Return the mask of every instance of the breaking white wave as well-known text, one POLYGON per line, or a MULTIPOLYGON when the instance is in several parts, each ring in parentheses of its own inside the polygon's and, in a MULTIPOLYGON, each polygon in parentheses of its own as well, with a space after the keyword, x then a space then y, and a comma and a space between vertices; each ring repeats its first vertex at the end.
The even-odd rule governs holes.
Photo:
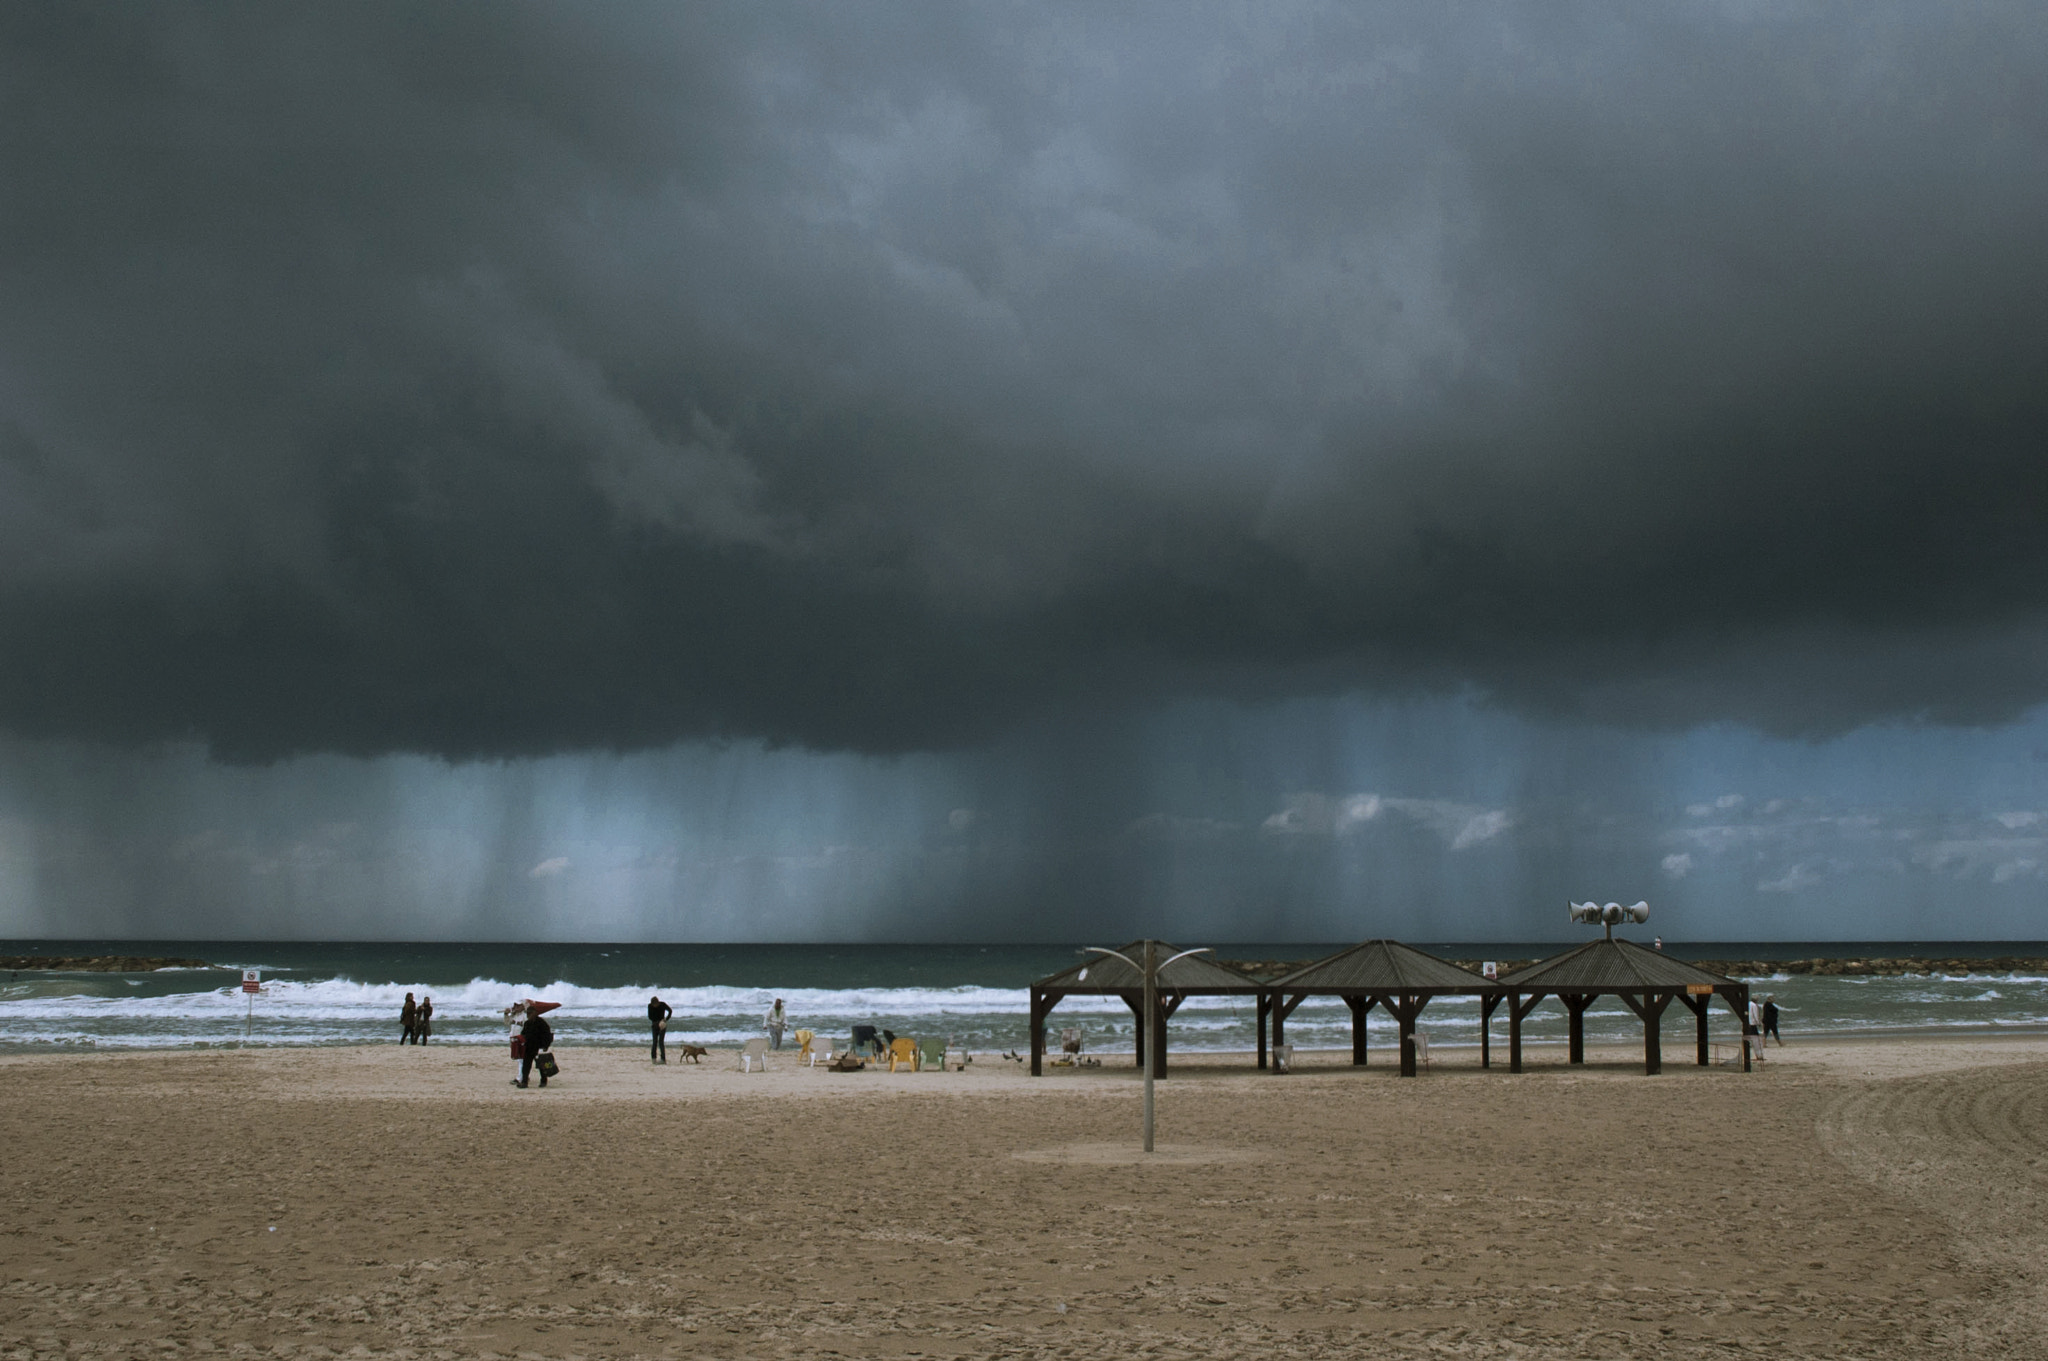
MULTIPOLYGON (((763 1016, 776 997, 783 998, 790 1025, 844 1038, 857 1023, 922 1037, 941 1036, 981 1051, 1027 1048, 1028 988, 975 985, 816 987, 584 985, 566 981, 476 976, 460 982, 368 982, 344 976, 270 978, 253 1001, 220 971, 143 975, 19 975, 0 985, 0 1048, 45 1052, 54 1049, 161 1049, 239 1044, 298 1046, 396 1042, 404 996, 433 997, 435 1043, 502 1046, 506 1038, 503 1010, 517 999, 540 998, 561 1004, 551 1019, 564 1043, 645 1044, 647 1001, 656 992, 674 1009, 669 1035, 676 1041, 728 1047, 763 1032, 763 1016)), ((2048 1025, 2048 978, 1981 975, 1951 979, 1793 976, 1772 980, 1789 1036, 1916 1029, 2003 1030, 2048 1025)), ((1249 996, 1189 997, 1170 1022, 1175 1049, 1193 1052, 1245 1051, 1255 1044, 1256 1002, 1249 996)), ((1120 996, 1076 996, 1065 999, 1048 1019, 1052 1031, 1078 1027, 1092 1051, 1127 1054, 1134 1043, 1134 1017, 1120 996)), ((1349 1046, 1351 1013, 1337 998, 1311 997, 1287 1017, 1287 1039, 1307 1049, 1349 1046)), ((1420 1023, 1439 1045, 1478 1042, 1478 998, 1448 997, 1431 1000, 1420 1023)), ((1640 1042, 1641 1024, 1617 999, 1604 998, 1587 1013, 1587 1036, 1596 1042, 1640 1042)), ((1560 1005, 1548 1000, 1524 1021, 1525 1040, 1543 1044, 1562 1038, 1567 1021, 1560 1005)), ((1682 1044, 1692 1035, 1692 1017, 1675 1006, 1662 1021, 1666 1044, 1682 1044)), ((1366 1021, 1375 1048, 1390 1042, 1396 1023, 1377 1007, 1366 1021)), ((1731 1029, 1733 1017, 1719 1004, 1710 1013, 1716 1034, 1731 1029)), ((1495 1042, 1505 1043, 1504 1011, 1493 1013, 1495 1042)))

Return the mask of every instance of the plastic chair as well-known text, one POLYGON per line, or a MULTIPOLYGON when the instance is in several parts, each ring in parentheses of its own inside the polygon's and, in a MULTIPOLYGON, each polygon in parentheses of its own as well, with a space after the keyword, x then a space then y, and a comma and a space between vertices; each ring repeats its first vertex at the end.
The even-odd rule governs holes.
POLYGON ((1411 1035, 1418 1067, 1425 1069, 1430 1066, 1429 1047, 1429 1035, 1423 1032, 1415 1031, 1411 1035))
POLYGON ((1079 1055, 1083 1050, 1085 1041, 1081 1030, 1077 1028, 1066 1028, 1061 1031, 1061 1046, 1064 1053, 1071 1055, 1079 1055))
POLYGON ((815 1067, 822 1063, 830 1064, 835 1055, 835 1046, 833 1041, 825 1037, 814 1036, 805 1045, 799 1057, 807 1061, 808 1066, 815 1067))
POLYGON ((799 1044, 798 1060, 802 1061, 810 1059, 815 1034, 812 1030, 799 1028, 792 1032, 792 1038, 799 1044))
POLYGON ((753 1062, 758 1060, 761 1070, 765 1072, 770 1043, 766 1037, 755 1037, 745 1041, 740 1057, 740 1065, 743 1072, 751 1071, 753 1062))
POLYGON ((935 1039, 923 1041, 919 1047, 919 1069, 932 1069, 942 1072, 946 1070, 947 1042, 935 1039))
POLYGON ((892 1073, 897 1070, 899 1063, 913 1071, 917 1068, 919 1055, 916 1041, 909 1037, 898 1036, 892 1044, 889 1053, 889 1066, 892 1073))

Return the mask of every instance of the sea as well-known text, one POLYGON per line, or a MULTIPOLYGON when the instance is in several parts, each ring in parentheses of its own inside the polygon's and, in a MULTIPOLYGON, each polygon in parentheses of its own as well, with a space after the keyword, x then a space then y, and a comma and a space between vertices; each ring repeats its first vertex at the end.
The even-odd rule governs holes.
MULTIPOLYGON (((518 999, 550 1000, 559 1045, 645 1045, 647 1002, 656 993, 674 1009, 669 1041, 728 1047, 763 1032, 763 1015, 781 997, 792 1025, 843 1038, 857 1022, 921 1038, 942 1036, 972 1052, 1027 1051, 1028 985, 1083 959, 1077 945, 364 943, 37 940, 0 942, 0 954, 55 956, 129 955, 204 959, 210 966, 132 973, 0 972, 0 1053, 334 1046, 397 1042, 404 996, 431 996, 435 1045, 503 1046, 505 1008, 518 999), (243 991, 244 970, 258 971, 261 992, 243 991)), ((1960 1034, 2048 1030, 2048 976, 2020 973, 1895 978, 1811 976, 1766 971, 1747 980, 1778 1001, 1785 1038, 1914 1032, 1960 1034)), ((1676 958, 1764 961, 1827 958, 2048 956, 2045 942, 1665 942, 1676 958)), ((1170 1034, 1175 1053, 1246 1051, 1255 1045, 1255 1009, 1251 997, 1195 998, 1174 1015, 1170 1034)), ((1090 1051, 1132 1053, 1134 1019, 1119 999, 1069 998, 1052 1014, 1051 1029, 1079 1028, 1090 1051)), ((1287 1039, 1302 1049, 1349 1047, 1349 1013, 1335 998, 1310 998, 1287 1020, 1287 1039)), ((1478 1044, 1478 1004, 1475 998, 1437 998, 1421 1021, 1436 1048, 1478 1044)), ((1420 944, 1443 958, 1516 960, 1546 957, 1579 942, 1420 944)), ((1239 942, 1211 947, 1223 959, 1309 961, 1344 946, 1239 942)), ((1639 1041, 1640 1021, 1610 997, 1586 1014, 1589 1040, 1639 1041)), ((1525 1041, 1562 1043, 1567 1032, 1563 1007, 1548 1001, 1525 1022, 1525 1041)), ((1369 1016, 1370 1044, 1392 1043, 1395 1023, 1378 1008, 1369 1016)), ((1667 1044, 1690 1025, 1667 1017, 1667 1044)), ((1505 1021, 1496 1012, 1495 1039, 1505 1038, 1505 1021)))

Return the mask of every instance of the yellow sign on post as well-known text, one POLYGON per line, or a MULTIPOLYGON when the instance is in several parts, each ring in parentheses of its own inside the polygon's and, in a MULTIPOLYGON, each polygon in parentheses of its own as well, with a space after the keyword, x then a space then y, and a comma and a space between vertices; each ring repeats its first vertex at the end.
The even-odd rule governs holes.
POLYGON ((1713 985, 1708 984, 1687 985, 1686 991, 1690 995, 1711 995, 1714 990, 1713 985))

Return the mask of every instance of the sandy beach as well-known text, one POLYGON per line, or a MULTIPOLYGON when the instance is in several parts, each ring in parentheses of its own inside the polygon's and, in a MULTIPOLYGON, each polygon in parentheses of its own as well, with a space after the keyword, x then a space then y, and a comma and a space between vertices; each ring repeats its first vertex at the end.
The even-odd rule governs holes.
POLYGON ((2040 1267, 2048 1240, 2048 1038, 1794 1044, 1751 1075, 1675 1063, 1645 1079, 1636 1050, 1600 1050, 1577 1072, 1544 1046, 1521 1076, 1478 1069, 1476 1051, 1448 1051, 1418 1080, 1311 1054, 1287 1077, 1259 1074, 1246 1061, 1181 1063, 1159 1090, 1160 1153, 1138 1154, 1139 1082, 1129 1066, 1056 1072, 1036 1081, 990 1054, 962 1072, 828 1074, 781 1059, 767 1075, 734 1072, 730 1053, 655 1069, 632 1049, 564 1049, 562 1077, 546 1091, 513 1089, 498 1052, 435 1046, 6 1059, 11 1186, 0 1244, 0 1355, 497 1357, 1040 1356, 1883 1357, 2048 1355, 2040 1267))

